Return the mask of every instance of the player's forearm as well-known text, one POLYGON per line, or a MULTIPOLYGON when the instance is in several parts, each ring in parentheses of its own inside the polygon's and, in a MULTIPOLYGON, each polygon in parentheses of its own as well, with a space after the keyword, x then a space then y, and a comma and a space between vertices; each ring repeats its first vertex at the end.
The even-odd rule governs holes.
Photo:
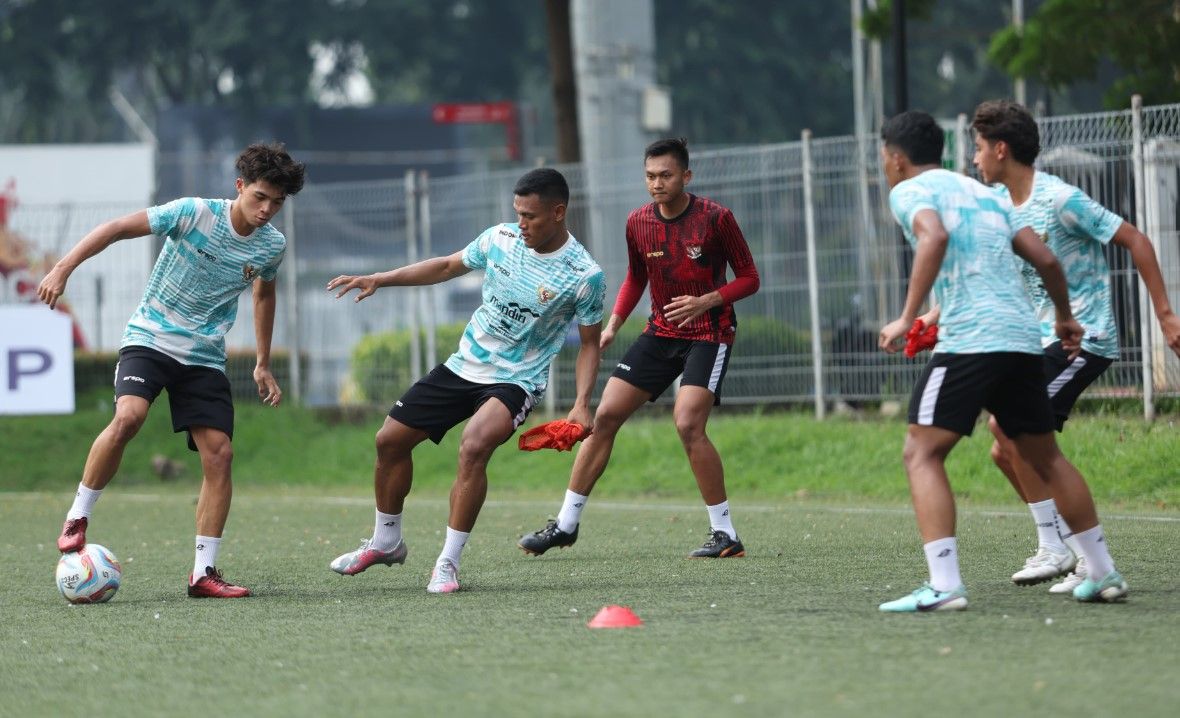
MULTIPOLYGON (((276 303, 276 296, 273 283, 269 283, 270 290, 256 286, 253 299, 254 317, 254 327, 256 342, 256 366, 269 368, 276 303)), ((264 284, 261 280, 257 280, 260 285, 264 284)))
POLYGON ((575 402, 575 407, 589 407, 592 392, 596 382, 600 356, 600 350, 597 342, 582 343, 575 364, 575 385, 576 389, 575 402))
POLYGON ((450 257, 436 257, 403 267, 374 275, 379 287, 402 286, 420 286, 437 284, 458 276, 461 272, 454 271, 450 257))
POLYGON ((914 261, 904 307, 900 318, 910 324, 915 319, 931 290, 937 277, 948 243, 948 236, 944 233, 931 232, 927 234, 919 235, 914 261))

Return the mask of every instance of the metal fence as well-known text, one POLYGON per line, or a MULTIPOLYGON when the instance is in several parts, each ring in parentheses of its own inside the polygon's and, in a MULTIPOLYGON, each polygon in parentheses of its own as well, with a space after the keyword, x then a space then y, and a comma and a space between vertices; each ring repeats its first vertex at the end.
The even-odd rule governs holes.
MULTIPOLYGON (((745 234, 763 278, 760 292, 738 304, 739 330, 724 391, 727 404, 808 403, 821 415, 836 402, 854 403, 906 398, 922 362, 880 353, 875 334, 900 310, 912 257, 887 209, 887 189, 880 171, 877 139, 869 137, 808 138, 797 142, 694 153, 691 190, 730 206, 745 234)), ((277 221, 292 241, 280 291, 275 346, 303 358, 283 380, 308 404, 333 405, 360 400, 389 405, 407 382, 454 351, 451 325, 465 322, 479 301, 480 277, 471 275, 436 287, 386 289, 359 305, 333 299, 324 286, 335 275, 381 271, 423 258, 458 251, 487 226, 513 219, 511 190, 521 170, 438 178, 412 173, 402 180, 309 186, 289 202, 277 221), (409 347, 401 366, 388 367, 388 382, 379 393, 358 385, 353 359, 358 343, 368 335, 406 330, 409 347)), ((1173 301, 1180 302, 1180 104, 1041 120, 1041 168, 1059 175, 1145 231, 1155 244, 1173 301)), ((1180 364, 1164 343, 1128 253, 1112 246, 1108 251, 1123 355, 1086 396, 1143 398, 1148 416, 1155 396, 1180 394, 1180 364)), ((559 167, 572 187, 568 227, 587 246, 608 275, 608 310, 627 266, 623 229, 628 211, 649 201, 643 186, 641 158, 559 167)), ((556 362, 549 396, 550 408, 561 408, 573 395, 573 359, 577 345, 570 344, 556 362)), ((963 121, 949 132, 948 163, 969 172, 972 141, 963 121)), ((227 342, 236 350, 252 352, 251 310, 246 300, 227 342)), ((136 277, 133 297, 106 298, 103 311, 128 316, 143 285, 136 277)), ((86 323, 91 299, 76 278, 69 295, 86 323)), ((603 361, 599 387, 627 342, 625 332, 603 361)), ((102 331, 102 347, 117 344, 117 335, 102 331)), ((635 313, 646 315, 646 300, 635 313)))

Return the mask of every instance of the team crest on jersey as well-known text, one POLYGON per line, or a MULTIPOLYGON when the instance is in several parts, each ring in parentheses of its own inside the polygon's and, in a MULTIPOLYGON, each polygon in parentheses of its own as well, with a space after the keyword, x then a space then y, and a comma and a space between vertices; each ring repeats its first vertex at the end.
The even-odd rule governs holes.
POLYGON ((244 282, 249 282, 258 276, 258 270, 250 264, 245 264, 242 269, 243 279, 244 282))
POLYGON ((537 288, 538 299, 542 303, 546 303, 555 296, 555 293, 542 285, 537 288))
POLYGON ((700 259, 702 255, 702 247, 699 245, 686 245, 686 253, 689 258, 695 260, 700 259))

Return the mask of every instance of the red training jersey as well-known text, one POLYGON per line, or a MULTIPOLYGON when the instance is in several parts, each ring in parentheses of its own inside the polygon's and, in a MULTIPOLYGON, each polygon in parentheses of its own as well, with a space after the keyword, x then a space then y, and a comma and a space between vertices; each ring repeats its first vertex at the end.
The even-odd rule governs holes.
POLYGON ((756 292, 759 286, 759 275, 745 239, 731 211, 717 202, 690 194, 688 207, 677 217, 668 220, 662 217, 656 204, 652 203, 632 211, 627 220, 628 270, 617 297, 613 313, 625 319, 636 306, 645 286, 650 283, 651 311, 645 333, 654 336, 732 344, 737 323, 733 303, 756 292), (703 296, 714 291, 721 293, 724 303, 695 318, 683 327, 678 327, 664 317, 664 307, 676 296, 703 296), (734 269, 735 279, 726 283, 726 264, 734 269))

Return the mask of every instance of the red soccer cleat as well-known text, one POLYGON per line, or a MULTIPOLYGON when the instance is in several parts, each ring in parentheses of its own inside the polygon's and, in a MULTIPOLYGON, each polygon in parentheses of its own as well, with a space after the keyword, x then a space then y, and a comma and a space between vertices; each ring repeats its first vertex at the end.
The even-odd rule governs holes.
POLYGON ((86 545, 86 531, 89 520, 85 517, 64 521, 62 532, 57 540, 57 547, 61 553, 70 553, 80 551, 86 545))
POLYGON ((199 598, 206 597, 213 598, 236 598, 247 597, 251 595, 249 588, 231 584, 223 579, 220 571, 212 567, 206 567, 206 575, 194 582, 190 581, 188 588, 188 596, 199 598))

